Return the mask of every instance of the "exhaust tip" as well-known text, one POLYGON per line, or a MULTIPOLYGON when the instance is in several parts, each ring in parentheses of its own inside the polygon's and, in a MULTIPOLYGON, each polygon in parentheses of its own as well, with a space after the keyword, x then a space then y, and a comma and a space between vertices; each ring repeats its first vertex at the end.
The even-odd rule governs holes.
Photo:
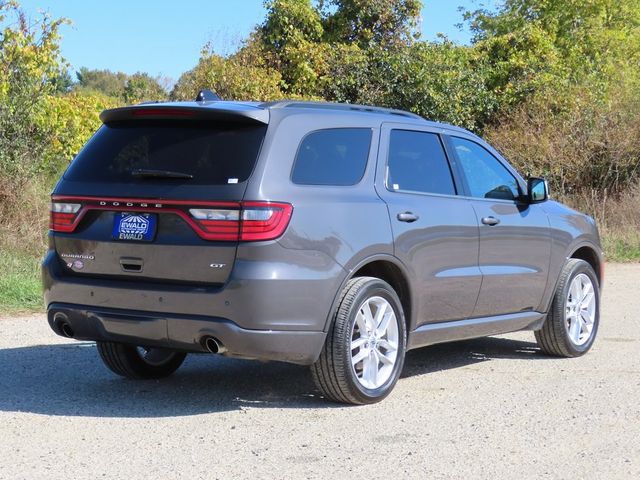
POLYGON ((205 349, 209 352, 215 354, 221 354, 226 352, 226 348, 216 338, 209 336, 203 338, 202 343, 205 349))
POLYGON ((69 324, 65 322, 60 325, 60 329, 63 335, 68 338, 73 338, 74 334, 73 330, 69 324))
POLYGON ((66 314, 62 312, 57 312, 54 316, 54 324, 56 328, 58 333, 62 336, 69 338, 73 338, 74 332, 70 324, 69 323, 68 318, 66 314))

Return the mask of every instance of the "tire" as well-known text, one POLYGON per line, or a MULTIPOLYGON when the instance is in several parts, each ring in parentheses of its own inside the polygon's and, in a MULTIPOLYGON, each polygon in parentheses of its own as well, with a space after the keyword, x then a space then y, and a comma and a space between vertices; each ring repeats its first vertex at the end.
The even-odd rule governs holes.
POLYGON ((400 300, 391 286, 378 278, 368 277, 358 277, 350 280, 341 293, 340 302, 331 324, 324 346, 319 358, 311 367, 312 376, 317 387, 327 399, 337 402, 360 405, 379 402, 389 394, 395 385, 402 370, 406 348, 406 331, 404 314, 400 300), (354 365, 352 360, 359 359, 354 365), (374 332, 373 324, 378 328, 374 332), (364 314, 368 308, 369 315, 364 314))
POLYGON ((542 351, 550 355, 564 357, 577 357, 586 353, 592 346, 597 334, 600 315, 600 296, 598 279, 592 267, 587 262, 577 259, 569 259, 562 269, 556 288, 551 308, 541 329, 535 332, 535 338, 542 351), (587 284, 591 284, 593 297, 589 297, 587 284), (575 319, 576 323, 575 329, 571 329, 575 319))
POLYGON ((118 375, 131 379, 157 379, 167 377, 176 371, 184 361, 186 353, 157 348, 145 348, 113 342, 97 342, 97 348, 102 361, 110 370, 118 375))

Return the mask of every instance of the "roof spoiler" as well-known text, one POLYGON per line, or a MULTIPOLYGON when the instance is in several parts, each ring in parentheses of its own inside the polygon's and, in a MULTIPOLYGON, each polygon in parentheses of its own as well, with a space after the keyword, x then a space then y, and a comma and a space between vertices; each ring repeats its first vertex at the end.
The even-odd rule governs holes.
POLYGON ((219 122, 269 124, 269 113, 267 109, 251 106, 234 104, 220 101, 213 104, 204 105, 200 102, 168 103, 138 105, 104 110, 99 117, 103 123, 107 123, 123 121, 150 120, 221 121, 219 122))

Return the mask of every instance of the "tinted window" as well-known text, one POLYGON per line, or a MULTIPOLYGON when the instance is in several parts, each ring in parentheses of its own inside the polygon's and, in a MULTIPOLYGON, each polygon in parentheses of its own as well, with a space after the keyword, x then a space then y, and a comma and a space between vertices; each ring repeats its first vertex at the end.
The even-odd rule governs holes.
POLYGON ((243 182, 248 178, 254 166, 267 126, 254 126, 207 124, 185 122, 157 121, 153 122, 133 122, 103 125, 76 158, 66 173, 64 178, 74 181, 97 182, 182 182, 190 184, 222 184, 243 182), (192 179, 152 179, 133 176, 132 171, 140 169, 174 171, 193 175, 192 179))
POLYGON ((455 149, 470 190, 471 196, 481 198, 488 198, 514 200, 520 196, 517 182, 514 176, 502 165, 498 159, 477 143, 457 137, 450 137, 455 149))
POLYGON ((456 193, 449 165, 442 145, 438 135, 432 133, 402 130, 391 130, 389 147, 387 187, 392 190, 399 190, 453 195, 456 193))
POLYGON ((292 176, 292 181, 297 184, 346 186, 358 183, 362 177, 366 167, 369 151, 372 132, 370 129, 358 128, 320 130, 310 133, 304 138, 299 148, 295 161, 292 176))

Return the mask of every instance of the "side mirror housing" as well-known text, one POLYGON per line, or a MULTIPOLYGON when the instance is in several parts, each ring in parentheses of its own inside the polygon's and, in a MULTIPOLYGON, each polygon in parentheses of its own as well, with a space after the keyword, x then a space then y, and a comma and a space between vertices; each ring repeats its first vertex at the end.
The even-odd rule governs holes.
POLYGON ((530 177, 527 182, 527 197, 530 204, 540 203, 546 201, 549 197, 549 193, 548 184, 545 178, 538 177, 530 177))

